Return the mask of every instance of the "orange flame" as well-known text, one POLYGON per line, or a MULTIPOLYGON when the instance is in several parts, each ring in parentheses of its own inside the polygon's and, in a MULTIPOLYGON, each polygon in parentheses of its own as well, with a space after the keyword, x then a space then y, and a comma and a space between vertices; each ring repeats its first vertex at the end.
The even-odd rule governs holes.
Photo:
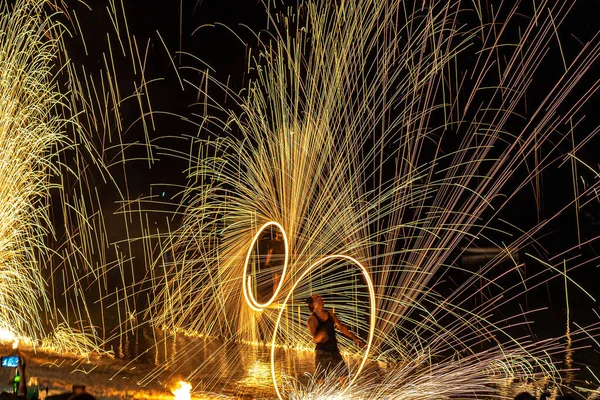
POLYGON ((176 387, 171 390, 174 396, 174 400, 190 400, 191 398, 191 384, 188 383, 184 381, 179 381, 176 387))

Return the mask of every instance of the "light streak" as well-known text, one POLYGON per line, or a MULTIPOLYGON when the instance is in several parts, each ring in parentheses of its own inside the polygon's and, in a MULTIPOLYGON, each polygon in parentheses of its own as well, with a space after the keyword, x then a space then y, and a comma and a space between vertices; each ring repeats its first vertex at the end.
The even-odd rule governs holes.
POLYGON ((360 269, 367 284, 369 292, 369 299, 370 313, 368 337, 365 350, 360 364, 356 371, 353 375, 347 387, 343 388, 342 395, 349 389, 359 376, 367 360, 372 346, 377 314, 375 307, 376 303, 374 286, 368 271, 359 261, 352 257, 339 254, 326 256, 322 258, 313 264, 302 273, 293 284, 283 302, 276 321, 271 342, 271 374, 274 387, 279 398, 283 399, 277 380, 277 376, 275 368, 275 353, 277 333, 285 307, 294 291, 300 282, 311 272, 318 266, 332 259, 343 259, 351 262, 360 269))
MULTIPOLYGON (((502 212, 514 204, 518 192, 536 183, 563 153, 551 143, 570 141, 590 142, 596 131, 572 135, 561 131, 564 124, 574 119, 597 85, 585 89, 586 99, 577 98, 574 91, 600 55, 599 39, 595 37, 546 89, 544 96, 529 96, 539 89, 533 84, 549 47, 569 11, 569 2, 537 1, 535 15, 524 19, 520 4, 505 4, 491 15, 478 4, 474 12, 460 2, 427 1, 412 8, 400 0, 355 2, 307 1, 298 10, 270 11, 275 33, 259 38, 260 44, 248 63, 252 78, 241 94, 225 90, 234 110, 212 101, 206 73, 194 88, 206 111, 211 106, 223 113, 222 119, 204 113, 196 127, 208 127, 189 141, 189 185, 183 193, 181 228, 168 234, 168 252, 174 259, 164 271, 164 285, 155 286, 154 324, 173 331, 195 330, 208 337, 221 336, 229 343, 259 343, 270 336, 271 374, 276 369, 275 349, 311 347, 312 343, 302 321, 305 310, 296 307, 292 297, 321 292, 333 294, 331 303, 353 326, 370 333, 368 351, 344 396, 366 398, 470 398, 469 380, 481 394, 506 377, 557 376, 548 354, 563 351, 551 340, 538 348, 510 332, 529 323, 532 309, 503 318, 502 308, 562 275, 558 269, 533 261, 544 271, 528 276, 515 254, 533 242, 554 217, 529 227, 499 219, 502 212), (269 300, 258 302, 253 290, 262 277, 249 274, 251 257, 262 232, 271 227, 285 233, 285 266, 280 280, 269 300), (319 269, 330 255, 350 257, 369 283, 369 323, 365 322, 367 301, 346 301, 360 291, 352 274, 331 269, 307 280, 308 274, 319 269), (463 247, 492 246, 499 250, 476 270, 457 264, 463 247), (388 361, 394 366, 387 381, 378 386, 361 374, 366 358, 388 361), (441 282, 455 271, 463 276, 450 294, 441 282), (518 36, 508 33, 518 25, 518 36)), ((278 397, 288 382, 272 377, 278 397)), ((314 389, 314 395, 324 394, 318 387, 298 388, 299 397, 314 389)), ((577 197, 596 193, 590 188, 577 197)))
POLYGON ((289 246, 287 236, 281 224, 275 221, 271 221, 262 225, 254 236, 252 240, 245 258, 242 281, 243 293, 247 303, 255 311, 261 311, 272 303, 277 297, 284 282, 287 270, 289 259, 289 246), (271 297, 263 303, 258 302, 254 297, 251 281, 251 277, 248 273, 248 266, 251 255, 254 250, 254 247, 262 232, 270 226, 275 226, 282 232, 285 249, 285 255, 283 267, 279 281, 271 297))
MULTIPOLYGON (((226 342, 258 344, 267 339, 257 336, 257 314, 271 338, 271 373, 275 367, 274 348, 307 348, 311 343, 301 321, 304 310, 287 308, 293 292, 348 290, 357 294, 356 280, 340 272, 301 282, 327 260, 342 259, 357 265, 369 286, 369 325, 362 323, 366 305, 331 302, 361 328, 369 331, 369 344, 345 397, 419 399, 468 397, 473 393, 490 393, 489 386, 503 379, 557 374, 549 358, 561 351, 552 340, 536 346, 509 334, 530 312, 499 318, 503 306, 558 276, 573 283, 570 264, 578 248, 557 251, 556 258, 570 257, 563 269, 537 258, 543 271, 507 287, 504 282, 510 274, 521 275, 521 266, 501 264, 535 239, 556 216, 575 205, 577 211, 595 199, 599 182, 591 180, 559 212, 533 227, 523 228, 507 245, 486 235, 501 232, 496 219, 525 186, 536 184, 563 154, 558 146, 569 141, 569 160, 598 176, 583 155, 583 144, 592 143, 598 131, 581 132, 580 113, 598 89, 597 82, 582 88, 598 59, 600 50, 596 36, 571 60, 561 51, 564 70, 537 101, 528 99, 544 60, 569 12, 570 1, 535 1, 532 19, 520 20, 519 4, 510 4, 486 20, 486 10, 477 2, 474 13, 460 2, 426 1, 413 9, 402 0, 339 2, 309 1, 282 19, 272 10, 275 33, 262 41, 250 63, 253 78, 241 94, 226 90, 238 111, 214 103, 208 89, 215 79, 204 73, 196 92, 205 99, 200 122, 184 116, 199 132, 188 153, 175 149, 159 149, 188 161, 190 182, 174 215, 185 215, 181 228, 154 233, 145 219, 151 199, 128 201, 128 177, 121 189, 107 170, 126 166, 129 146, 123 138, 125 124, 118 110, 127 98, 137 101, 141 114, 148 165, 153 164, 155 148, 149 144, 156 114, 148 94, 150 82, 143 75, 151 43, 147 43, 143 62, 125 21, 128 47, 119 31, 120 19, 112 18, 117 37, 106 35, 109 46, 100 78, 93 78, 87 69, 78 70, 64 52, 64 31, 41 10, 51 3, 18 1, 14 9, 2 8, 0 96, 0 263, 0 326, 8 327, 10 340, 57 353, 72 353, 84 357, 104 351, 111 340, 125 339, 144 323, 175 333, 198 333, 202 338, 223 337, 226 342), (248 269, 252 250, 262 231, 275 226, 285 234, 285 260, 281 278, 270 299, 260 303, 253 292, 248 269), (452 293, 436 294, 437 284, 454 268, 456 249, 481 243, 503 249, 478 271, 462 270, 467 276, 452 293), (101 200, 105 186, 97 182, 109 183, 118 196, 125 234, 117 240, 109 236, 101 200), (128 51, 134 68, 142 74, 128 98, 117 78, 117 55, 128 51), (358 381, 368 357, 397 364, 382 382, 358 381), (48 200, 56 189, 62 221, 51 221, 48 200), (91 293, 98 299, 102 323, 92 324, 91 293), (136 301, 145 296, 153 302, 144 322, 136 301), (104 317, 115 312, 119 326, 112 337, 104 317), (64 230, 58 250, 49 248, 45 240, 64 230), (65 72, 67 92, 57 85, 56 70, 65 72), (141 237, 134 237, 133 214, 140 222, 141 237), (277 333, 285 332, 292 343, 276 343, 277 333), (507 34, 514 22, 519 25, 518 40, 507 34), (223 120, 208 114, 209 106, 225 114, 223 120), (141 242, 143 258, 132 256, 141 242), (471 25, 461 22, 474 16, 479 20, 471 25), (71 164, 64 159, 73 153, 76 160, 71 164), (116 274, 118 286, 108 279, 116 274), (86 171, 97 167, 93 178, 86 171)), ((175 70, 178 86, 195 85, 183 70, 175 70)), ((175 352, 170 346, 153 331, 157 345, 164 345, 164 353, 175 352)), ((336 387, 313 388, 315 393, 332 395, 336 387)), ((163 368, 178 369, 177 361, 169 360, 163 368)), ((159 378, 153 371, 143 382, 159 378)), ((196 349, 183 350, 191 358, 196 349)))
POLYGON ((100 194, 109 193, 120 199, 124 197, 105 161, 113 143, 111 135, 123 145, 120 106, 126 101, 119 97, 117 81, 112 68, 110 73, 100 72, 97 80, 93 70, 87 69, 71 58, 70 50, 82 45, 85 54, 92 54, 79 31, 81 15, 45 0, 18 0, 0 4, 0 326, 8 327, 15 343, 22 347, 85 358, 92 354, 108 354, 104 349, 105 328, 103 296, 112 296, 106 281, 108 271, 115 268, 102 208, 106 201, 100 194), (94 321, 94 302, 99 299, 101 323, 94 321), (100 88, 110 88, 112 98, 101 92, 100 88))

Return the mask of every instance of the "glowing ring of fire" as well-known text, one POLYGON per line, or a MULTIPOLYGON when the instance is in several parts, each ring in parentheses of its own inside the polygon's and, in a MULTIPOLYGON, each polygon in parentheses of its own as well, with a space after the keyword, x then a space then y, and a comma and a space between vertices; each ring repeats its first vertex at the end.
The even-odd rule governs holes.
MULTIPOLYGON (((368 272, 362 264, 354 258, 346 255, 330 255, 319 260, 310 266, 295 282, 281 305, 281 309, 278 315, 274 328, 271 346, 271 370, 272 378, 275 390, 279 399, 283 400, 277 382, 275 371, 275 348, 276 336, 285 307, 290 297, 299 283, 307 275, 316 267, 320 264, 334 258, 340 258, 348 260, 354 263, 360 269, 364 276, 368 286, 370 305, 370 318, 368 340, 362 361, 356 373, 348 385, 343 389, 342 394, 346 392, 355 381, 363 369, 368 357, 372 344, 376 318, 375 307, 375 291, 372 281, 368 272)), ((287 246, 286 248, 286 256, 287 254, 287 246)))
POLYGON ((282 225, 274 221, 270 221, 261 226, 253 238, 253 239, 246 255, 243 273, 243 293, 246 301, 253 310, 259 312, 270 305, 275 300, 281 289, 287 269, 289 249, 287 235, 282 225), (269 226, 275 226, 282 232, 285 246, 285 256, 283 268, 278 284, 273 294, 269 300, 264 303, 258 302, 255 297, 251 285, 251 281, 252 277, 248 274, 248 268, 249 260, 253 250, 254 246, 262 232, 269 226))

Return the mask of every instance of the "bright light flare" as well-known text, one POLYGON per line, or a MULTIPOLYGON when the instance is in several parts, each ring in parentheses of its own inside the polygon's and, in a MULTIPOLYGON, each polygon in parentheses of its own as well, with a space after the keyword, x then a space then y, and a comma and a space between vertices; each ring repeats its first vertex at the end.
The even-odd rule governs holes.
POLYGON ((15 336, 13 332, 5 328, 0 328, 0 341, 5 342, 12 342, 15 340, 15 336))
POLYGON ((190 383, 183 381, 179 381, 176 387, 171 390, 171 391, 174 396, 174 400, 190 400, 191 398, 191 389, 192 387, 190 383))

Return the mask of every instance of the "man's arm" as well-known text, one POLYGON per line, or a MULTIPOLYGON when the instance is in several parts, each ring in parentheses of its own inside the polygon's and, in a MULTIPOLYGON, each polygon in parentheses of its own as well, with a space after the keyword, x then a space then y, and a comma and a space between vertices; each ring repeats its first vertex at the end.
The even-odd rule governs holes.
POLYGON ((265 264, 266 267, 270 266, 270 261, 273 253, 273 249, 271 248, 272 249, 268 249, 266 257, 265 264))
POLYGON ((365 346, 365 343, 359 338, 350 331, 337 317, 332 311, 329 311, 331 316, 333 317, 333 320, 335 325, 340 332, 345 336, 354 341, 354 343, 361 347, 361 348, 365 346))
POLYGON ((308 319, 307 322, 307 326, 312 336, 315 343, 323 343, 327 341, 328 337, 326 331, 322 330, 317 330, 318 324, 318 323, 315 316, 311 315, 308 319))

